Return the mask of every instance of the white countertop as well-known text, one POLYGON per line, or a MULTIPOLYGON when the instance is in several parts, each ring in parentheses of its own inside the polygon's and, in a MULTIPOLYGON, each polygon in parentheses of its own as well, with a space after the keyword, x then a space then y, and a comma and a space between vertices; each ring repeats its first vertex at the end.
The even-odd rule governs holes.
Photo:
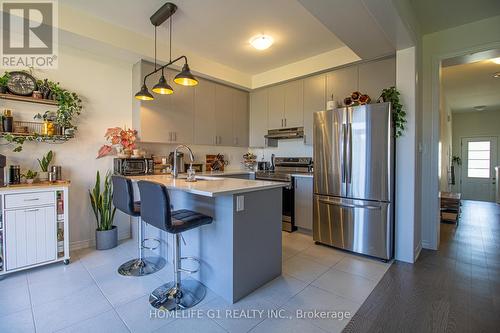
POLYGON ((255 174, 255 171, 243 170, 227 170, 223 171, 206 171, 201 173, 197 173, 197 175, 206 176, 222 177, 226 175, 246 175, 255 174))
POLYGON ((127 177, 134 181, 145 180, 159 183, 164 185, 171 190, 177 190, 203 196, 212 197, 264 190, 275 188, 280 188, 286 186, 286 183, 281 183, 268 181, 254 180, 248 180, 232 178, 215 177, 205 176, 197 176, 198 180, 197 182, 188 182, 184 179, 180 178, 175 179, 170 175, 145 175, 143 176, 131 176, 127 177))

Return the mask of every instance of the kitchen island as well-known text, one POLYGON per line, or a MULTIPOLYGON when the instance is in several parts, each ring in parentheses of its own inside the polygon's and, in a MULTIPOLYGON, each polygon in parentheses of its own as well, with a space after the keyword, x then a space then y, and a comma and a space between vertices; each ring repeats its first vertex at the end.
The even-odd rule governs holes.
MULTIPOLYGON (((162 184, 167 187, 174 210, 187 209, 202 213, 213 217, 213 223, 182 233, 187 245, 182 244, 181 256, 193 256, 199 258, 201 262, 200 271, 191 276, 231 303, 235 302, 271 280, 281 275, 281 250, 282 188, 285 184, 274 182, 217 177, 199 176, 197 182, 189 182, 181 178, 174 179, 171 175, 129 176, 133 181, 146 180, 162 184)), ((158 253, 171 263, 172 236, 159 230, 157 235, 149 233, 148 237, 157 236, 162 242, 158 253)), ((185 263, 186 268, 190 268, 189 263, 185 263)))

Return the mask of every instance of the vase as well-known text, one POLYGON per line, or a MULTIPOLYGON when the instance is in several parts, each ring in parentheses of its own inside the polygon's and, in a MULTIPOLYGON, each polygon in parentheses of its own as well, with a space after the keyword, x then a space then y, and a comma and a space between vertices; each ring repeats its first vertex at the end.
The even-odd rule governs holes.
POLYGON ((111 230, 106 230, 102 231, 96 230, 96 249, 99 250, 105 250, 113 248, 117 246, 118 244, 118 235, 117 231, 118 231, 116 226, 112 226, 111 230))
POLYGON ((0 93, 4 93, 3 94, 7 93, 7 87, 5 86, 0 86, 0 93))
POLYGON ((26 179, 26 183, 30 185, 33 184, 34 180, 35 179, 26 179))

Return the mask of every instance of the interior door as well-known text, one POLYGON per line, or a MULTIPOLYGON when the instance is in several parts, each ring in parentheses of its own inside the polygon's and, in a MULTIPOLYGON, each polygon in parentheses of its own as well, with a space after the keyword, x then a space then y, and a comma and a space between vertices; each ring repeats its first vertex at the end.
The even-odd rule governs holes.
POLYGON ((495 182, 499 180, 495 180, 494 167, 497 166, 497 137, 475 137, 473 138, 462 138, 461 142, 462 152, 462 160, 461 193, 463 199, 485 201, 495 201, 495 182))
POLYGON ((314 113, 314 175, 314 193, 333 196, 346 196, 346 172, 345 164, 347 129, 347 114, 345 108, 328 111, 322 111, 314 113))
POLYGON ((392 141, 391 121, 390 109, 388 103, 379 103, 377 104, 348 108, 348 136, 347 161, 348 165, 346 174, 347 182, 347 197, 357 199, 383 201, 391 201, 391 187, 392 158, 391 151, 392 141))

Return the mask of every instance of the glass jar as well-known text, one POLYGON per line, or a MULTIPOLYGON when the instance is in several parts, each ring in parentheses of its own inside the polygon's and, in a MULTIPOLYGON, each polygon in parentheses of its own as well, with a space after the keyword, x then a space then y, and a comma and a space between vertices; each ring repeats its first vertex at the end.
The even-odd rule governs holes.
POLYGON ((42 135, 53 136, 55 133, 55 125, 52 121, 46 120, 45 119, 42 128, 42 135))

